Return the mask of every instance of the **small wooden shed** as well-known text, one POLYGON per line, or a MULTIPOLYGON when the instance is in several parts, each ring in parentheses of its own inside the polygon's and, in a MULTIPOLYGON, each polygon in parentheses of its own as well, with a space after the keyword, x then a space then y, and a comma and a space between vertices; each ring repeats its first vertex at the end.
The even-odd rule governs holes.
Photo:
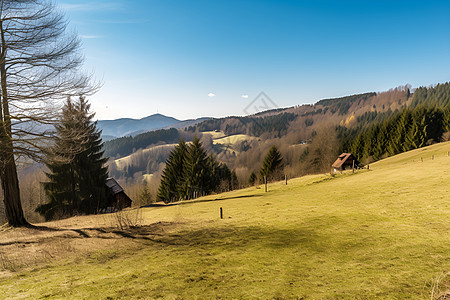
POLYGON ((333 164, 332 166, 335 170, 339 170, 341 171, 347 169, 352 169, 354 166, 355 168, 359 167, 360 163, 351 153, 342 153, 333 164))
POLYGON ((127 207, 131 207, 132 201, 125 193, 123 189, 119 184, 114 178, 107 178, 106 183, 107 187, 111 190, 111 195, 109 199, 109 203, 111 207, 115 210, 122 210, 122 209, 127 207))

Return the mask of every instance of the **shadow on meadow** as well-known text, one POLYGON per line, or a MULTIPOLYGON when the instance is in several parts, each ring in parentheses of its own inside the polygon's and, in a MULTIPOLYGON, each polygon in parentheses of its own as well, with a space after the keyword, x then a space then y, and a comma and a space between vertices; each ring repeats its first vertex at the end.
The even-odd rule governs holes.
POLYGON ((275 249, 296 247, 303 248, 307 248, 314 251, 320 251, 324 250, 324 245, 316 232, 310 229, 301 228, 289 229, 283 229, 271 227, 260 227, 254 226, 246 227, 232 226, 214 227, 190 230, 185 230, 173 233, 164 233, 164 227, 173 225, 169 223, 159 223, 158 232, 155 231, 155 225, 137 227, 119 231, 117 230, 111 231, 115 234, 125 238, 168 245, 173 246, 186 246, 204 248, 221 248, 223 251, 229 248, 234 250, 240 248, 263 248, 275 249))
MULTIPOLYGON (((196 251, 201 252, 217 251, 242 253, 250 249, 265 251, 275 251, 285 248, 303 249, 309 251, 324 251, 323 245, 315 231, 303 228, 291 229, 282 229, 270 227, 250 227, 226 225, 206 228, 177 231, 181 223, 167 222, 158 222, 148 225, 128 228, 120 230, 116 227, 80 228, 71 228, 61 229, 49 227, 35 227, 27 235, 19 234, 14 238, 2 241, 0 245, 0 269, 8 270, 14 272, 20 271, 23 267, 36 266, 52 262, 56 259, 83 257, 111 249, 137 249, 155 249, 174 251, 196 251)), ((122 251, 118 251, 114 257, 120 257, 122 251)))
POLYGON ((214 202, 233 199, 239 200, 243 198, 245 198, 262 197, 259 195, 243 195, 239 196, 234 196, 224 197, 209 199, 203 199, 187 200, 178 202, 174 202, 165 204, 166 203, 154 203, 143 206, 140 208, 153 207, 160 207, 175 206, 179 206, 192 204, 197 203, 214 202))

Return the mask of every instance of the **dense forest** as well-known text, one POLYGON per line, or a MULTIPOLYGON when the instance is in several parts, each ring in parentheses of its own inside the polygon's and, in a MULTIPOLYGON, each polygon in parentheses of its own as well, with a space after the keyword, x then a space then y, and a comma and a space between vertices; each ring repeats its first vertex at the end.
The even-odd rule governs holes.
POLYGON ((125 156, 131 154, 139 149, 143 149, 150 145, 160 143, 175 143, 180 139, 179 131, 173 128, 171 129, 164 129, 153 131, 146 132, 135 136, 135 137, 128 136, 119 138, 105 142, 105 155, 113 157, 120 156, 125 156))
POLYGON ((393 115, 384 121, 379 123, 374 124, 367 129, 359 133, 351 143, 350 150, 359 160, 369 162, 378 160, 382 158, 398 154, 407 151, 435 143, 440 141, 443 134, 448 128, 448 121, 446 125, 444 110, 440 108, 422 105, 415 108, 408 108, 393 115))
POLYGON ((318 106, 322 106, 331 111, 331 113, 336 113, 337 111, 339 115, 343 115, 348 113, 351 106, 356 102, 359 104, 364 103, 368 98, 376 96, 376 93, 372 92, 371 93, 367 93, 354 95, 338 98, 320 100, 314 105, 318 106))
POLYGON ((367 114, 359 118, 357 127, 353 129, 343 142, 346 148, 356 156, 361 161, 369 162, 428 145, 441 141, 445 132, 450 131, 450 84, 447 83, 428 88, 422 86, 416 90, 412 98, 411 105, 401 111, 392 112, 379 115, 375 114, 367 114))
POLYGON ((223 131, 225 135, 244 134, 259 137, 264 134, 273 137, 280 137, 286 133, 290 123, 297 117, 294 113, 286 113, 282 112, 276 115, 257 117, 259 116, 235 117, 230 117, 218 119, 211 119, 203 122, 195 126, 191 126, 186 129, 187 131, 196 132, 201 132, 219 130, 223 131))
POLYGON ((450 106, 450 83, 448 82, 443 84, 437 84, 436 86, 427 88, 428 87, 420 87, 415 90, 411 104, 411 107, 415 107, 422 104, 429 105, 435 105, 442 108, 450 106))
POLYGON ((157 195, 157 199, 166 203, 175 202, 181 200, 192 199, 215 192, 222 192, 229 191, 237 187, 237 181, 235 173, 231 171, 226 164, 217 162, 213 154, 208 155, 198 137, 195 137, 191 144, 187 145, 184 140, 180 140, 179 144, 174 148, 167 160, 166 165, 163 171, 157 195))

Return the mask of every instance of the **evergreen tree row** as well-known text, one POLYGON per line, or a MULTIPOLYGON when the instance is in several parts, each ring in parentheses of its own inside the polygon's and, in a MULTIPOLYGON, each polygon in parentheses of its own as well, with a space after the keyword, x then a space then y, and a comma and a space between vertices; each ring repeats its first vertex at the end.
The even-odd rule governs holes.
POLYGON ((189 146, 182 139, 170 154, 163 172, 157 195, 157 199, 166 203, 195 198, 200 196, 207 195, 213 192, 220 192, 232 190, 237 187, 237 177, 235 173, 228 168, 225 164, 217 162, 212 154, 208 156, 199 139, 196 137, 189 146))
POLYGON ((206 131, 221 130, 227 135, 240 134, 248 134, 252 136, 260 136, 265 133, 269 133, 274 137, 280 137, 284 135, 289 127, 290 122, 294 121, 297 117, 294 113, 282 113, 272 116, 258 117, 254 116, 240 117, 230 117, 218 119, 210 119, 193 126, 191 126, 186 130, 194 132, 197 130, 202 132, 206 131))
POLYGON ((423 104, 430 105, 430 104, 435 105, 439 107, 448 107, 450 104, 450 82, 440 84, 435 85, 437 86, 426 88, 428 87, 420 87, 415 90, 411 104, 411 107, 415 107, 423 104))
POLYGON ((395 114, 382 122, 376 123, 358 134, 352 142, 350 146, 350 152, 354 154, 359 161, 372 161, 376 160, 428 145, 435 142, 439 142, 444 132, 449 130, 449 123, 448 116, 449 112, 448 108, 443 109, 436 106, 429 106, 421 105, 414 108, 407 108, 402 111, 395 114))
POLYGON ((445 83, 430 87, 419 87, 413 94, 410 106, 400 111, 372 112, 367 112, 363 115, 357 117, 357 125, 349 129, 340 126, 337 128, 338 136, 342 143, 341 150, 345 152, 352 152, 359 160, 368 162, 376 160, 403 152, 422 147, 432 143, 441 141, 444 132, 450 132, 450 83, 445 83))
POLYGON ((372 92, 371 93, 359 94, 338 98, 328 99, 324 99, 319 101, 314 105, 321 105, 327 108, 329 108, 332 113, 338 112, 339 115, 343 115, 347 113, 352 104, 356 102, 360 103, 365 101, 370 98, 376 96, 376 93, 372 92))
POLYGON ((107 159, 103 155, 101 135, 101 131, 97 129, 96 122, 92 122, 95 114, 89 112, 90 106, 84 97, 80 97, 78 101, 73 102, 69 98, 63 108, 60 121, 56 128, 56 139, 52 148, 48 151, 45 163, 49 170, 46 174, 48 181, 44 183, 44 189, 49 199, 48 203, 40 205, 36 210, 47 220, 79 214, 87 214, 96 213, 107 206, 109 191, 105 184, 108 174, 106 165, 107 159))

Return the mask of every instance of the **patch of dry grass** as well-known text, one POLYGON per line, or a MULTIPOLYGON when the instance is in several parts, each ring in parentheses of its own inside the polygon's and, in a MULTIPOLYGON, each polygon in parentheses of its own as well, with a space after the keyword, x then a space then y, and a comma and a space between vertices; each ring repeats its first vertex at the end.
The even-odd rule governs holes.
POLYGON ((450 272, 444 272, 438 276, 433 284, 432 289, 431 296, 431 300, 446 300, 450 299, 450 272))

